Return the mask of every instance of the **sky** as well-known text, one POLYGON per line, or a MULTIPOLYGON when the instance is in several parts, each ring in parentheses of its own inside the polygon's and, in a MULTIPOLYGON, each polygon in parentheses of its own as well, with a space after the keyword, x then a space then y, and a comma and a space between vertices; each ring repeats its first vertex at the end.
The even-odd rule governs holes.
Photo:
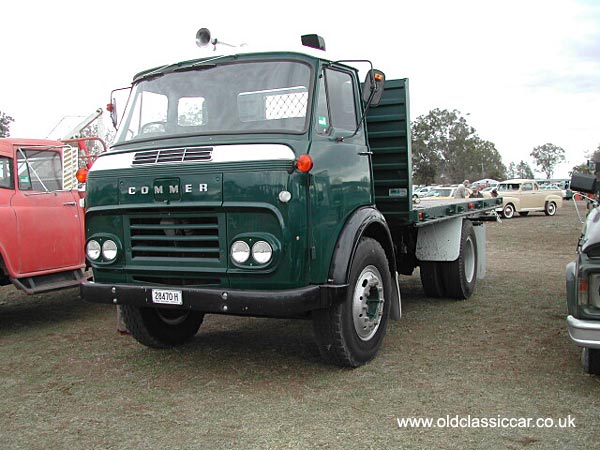
POLYGON ((134 73, 151 67, 215 54, 195 46, 195 32, 202 27, 210 28, 212 36, 230 44, 248 44, 244 51, 272 49, 301 51, 299 35, 316 33, 324 37, 328 51, 323 56, 332 59, 368 59, 390 79, 409 77, 411 120, 436 108, 460 111, 481 138, 493 142, 506 165, 524 160, 535 170, 534 161, 529 155, 533 148, 550 142, 566 150, 566 161, 553 173, 556 178, 566 178, 570 169, 600 147, 600 0, 435 0, 376 2, 347 0, 311 1, 219 1, 211 2, 176 0, 171 2, 148 0, 77 2, 58 0, 50 1, 7 1, 2 8, 0 76, 0 111, 12 116, 11 137, 46 138, 61 123, 72 122, 107 104, 112 90, 130 85, 134 73))

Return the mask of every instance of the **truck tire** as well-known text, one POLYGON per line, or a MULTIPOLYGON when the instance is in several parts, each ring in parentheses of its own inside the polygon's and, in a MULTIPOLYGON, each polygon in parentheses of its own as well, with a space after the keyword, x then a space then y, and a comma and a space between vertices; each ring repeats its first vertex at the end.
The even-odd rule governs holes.
POLYGON ((349 289, 345 300, 328 308, 314 311, 312 317, 315 336, 321 355, 327 362, 345 367, 357 367, 366 363, 375 357, 384 339, 392 298, 392 285, 388 262, 385 252, 378 242, 370 238, 361 238, 353 259, 349 277, 349 289))
POLYGON ((165 308, 139 307, 128 305, 121 305, 122 313, 127 328, 135 339, 142 344, 154 348, 167 348, 183 344, 192 338, 197 332, 204 318, 204 314, 196 311, 165 308))
POLYGON ((445 288, 443 282, 442 267, 442 263, 431 261, 424 261, 420 263, 420 272, 421 282, 426 296, 433 298, 443 298, 446 294, 445 288))
POLYGON ((442 267, 443 281, 446 291, 446 295, 451 298, 463 300, 469 298, 473 292, 476 284, 477 274, 477 244, 474 231, 473 226, 470 220, 463 220, 460 244, 460 250, 458 259, 452 262, 444 263, 442 267))
POLYGON ((545 209, 545 211, 544 211, 547 216, 554 216, 556 213, 556 203, 549 201, 550 202, 546 202, 545 209))
POLYGON ((502 216, 507 219, 511 219, 514 215, 515 213, 515 209, 513 205, 509 203, 510 204, 505 205, 501 213, 502 216))
POLYGON ((600 349, 593 349, 584 347, 582 349, 582 353, 581 357, 583 369, 587 373, 595 375, 600 375, 600 349))

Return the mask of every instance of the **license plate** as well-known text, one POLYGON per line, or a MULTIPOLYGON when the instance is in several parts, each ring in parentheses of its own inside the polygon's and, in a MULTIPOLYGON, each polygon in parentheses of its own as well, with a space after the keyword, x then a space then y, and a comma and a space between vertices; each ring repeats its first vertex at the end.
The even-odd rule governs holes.
POLYGON ((178 290, 170 290, 156 289, 152 289, 152 302, 160 304, 183 305, 182 291, 178 290))

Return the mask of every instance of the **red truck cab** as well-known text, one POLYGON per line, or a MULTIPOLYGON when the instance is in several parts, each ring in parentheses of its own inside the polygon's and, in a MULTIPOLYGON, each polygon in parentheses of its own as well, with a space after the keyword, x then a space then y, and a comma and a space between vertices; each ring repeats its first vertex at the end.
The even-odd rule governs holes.
POLYGON ((85 260, 83 246, 84 224, 84 211, 75 176, 78 164, 77 149, 60 141, 10 138, 0 140, 0 239, 0 285, 12 284, 30 294, 78 285, 84 276, 85 260))

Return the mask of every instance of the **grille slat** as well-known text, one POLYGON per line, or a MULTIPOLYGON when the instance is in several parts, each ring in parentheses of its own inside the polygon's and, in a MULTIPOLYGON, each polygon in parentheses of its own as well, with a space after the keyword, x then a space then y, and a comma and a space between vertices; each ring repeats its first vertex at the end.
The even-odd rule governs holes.
POLYGON ((162 247, 146 246, 136 246, 136 251, 141 252, 147 251, 148 252, 166 253, 173 252, 173 250, 185 251, 187 253, 214 253, 218 255, 219 249, 211 248, 189 247, 176 249, 170 247, 166 247, 160 248, 162 247))
POLYGON ((208 162, 212 160, 213 147, 200 147, 192 148, 182 147, 182 148, 151 150, 140 151, 135 153, 132 165, 163 164, 185 162, 208 162))
POLYGON ((219 239, 218 236, 160 236, 153 236, 146 235, 142 236, 131 236, 132 243, 134 241, 150 241, 150 240, 158 242, 185 242, 208 241, 213 241, 218 243, 219 239))

